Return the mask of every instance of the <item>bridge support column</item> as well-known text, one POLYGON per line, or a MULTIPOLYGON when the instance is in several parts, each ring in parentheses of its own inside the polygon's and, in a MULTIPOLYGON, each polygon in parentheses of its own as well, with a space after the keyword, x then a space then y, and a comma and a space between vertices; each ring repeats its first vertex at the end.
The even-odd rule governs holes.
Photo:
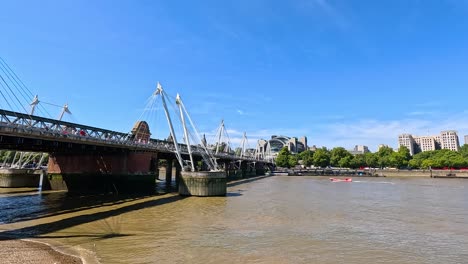
POLYGON ((181 179, 180 184, 178 189, 180 195, 185 196, 225 196, 227 191, 227 181, 225 172, 221 171, 217 171, 213 172, 209 171, 189 172, 183 171, 181 174, 181 179))
POLYGON ((228 178, 230 177, 230 163, 227 161, 225 161, 224 164, 224 168, 227 179, 228 178))
POLYGON ((150 170, 150 172, 154 174, 156 179, 159 179, 159 158, 157 157, 153 157, 151 161, 150 170))
POLYGON ((151 170, 152 162, 157 154, 153 153, 126 152, 125 151, 114 153, 49 153, 48 176, 45 180, 44 184, 49 184, 53 190, 61 189, 77 193, 104 193, 141 192, 146 193, 155 191, 155 173, 151 170))
POLYGON ((246 178, 248 177, 247 172, 247 170, 248 166, 247 161, 243 161, 240 163, 240 167, 242 178, 246 178))
POLYGON ((247 172, 249 176, 256 176, 255 163, 248 163, 248 172, 247 172))
POLYGON ((38 187, 39 183, 40 175, 40 171, 32 169, 0 169, 0 187, 16 188, 21 187, 38 187))
POLYGON ((172 172, 173 164, 174 160, 172 159, 167 159, 166 172, 165 171, 166 175, 165 173, 166 186, 169 187, 171 185, 172 181, 172 172))
POLYGON ((256 162, 258 163, 255 163, 255 172, 257 176, 265 175, 265 172, 264 163, 260 162, 256 162))
POLYGON ((181 171, 182 169, 179 163, 177 161, 175 164, 175 171, 176 169, 175 174, 176 172, 175 178, 176 188, 180 187, 179 186, 181 175, 181 171))

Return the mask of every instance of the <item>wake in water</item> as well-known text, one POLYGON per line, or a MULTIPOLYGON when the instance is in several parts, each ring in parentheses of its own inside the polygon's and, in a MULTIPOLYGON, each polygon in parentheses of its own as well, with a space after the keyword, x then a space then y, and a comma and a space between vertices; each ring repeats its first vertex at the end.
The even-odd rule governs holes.
POLYGON ((353 181, 353 183, 370 183, 385 184, 390 184, 394 185, 396 183, 392 182, 383 182, 367 181, 353 181))

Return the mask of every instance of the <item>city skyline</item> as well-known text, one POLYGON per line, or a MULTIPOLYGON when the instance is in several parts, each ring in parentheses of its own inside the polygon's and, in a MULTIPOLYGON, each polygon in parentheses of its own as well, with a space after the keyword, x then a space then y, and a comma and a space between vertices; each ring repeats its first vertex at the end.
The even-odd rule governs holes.
MULTIPOLYGON (((425 2, 389 1, 363 1, 357 2, 317 0, 305 1, 288 1, 219 3, 211 0, 202 3, 178 2, 123 3, 84 1, 69 3, 54 1, 20 3, 8 2, 3 5, 4 14, 0 19, 0 28, 3 33, 0 43, 0 54, 34 93, 44 102, 61 105, 67 102, 73 115, 67 120, 124 132, 130 131, 145 107, 144 103, 160 81, 170 95, 181 94, 200 131, 208 135, 213 132, 223 118, 233 143, 239 143, 245 130, 251 148, 259 138, 267 139, 272 135, 307 136, 310 145, 351 149, 356 145, 367 145, 374 153, 380 143, 397 148, 396 137, 400 134, 432 135, 447 129, 457 130, 460 137, 468 134, 468 109, 461 102, 467 99, 465 91, 468 84, 466 59, 468 38, 464 31, 468 23, 468 4, 458 1, 429 1, 425 2)), ((152 134, 157 138, 166 138, 168 134, 160 123, 149 121, 152 134)), ((50 108, 49 112, 55 116, 61 109, 50 108)))

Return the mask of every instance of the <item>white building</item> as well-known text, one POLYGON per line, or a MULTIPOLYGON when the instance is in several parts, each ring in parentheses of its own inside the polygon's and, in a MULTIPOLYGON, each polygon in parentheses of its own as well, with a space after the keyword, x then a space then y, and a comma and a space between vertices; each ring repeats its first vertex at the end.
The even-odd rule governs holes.
MULTIPOLYGON (((460 147, 457 132, 453 130, 449 130, 447 131, 441 131, 440 135, 430 136, 414 136, 410 134, 403 134, 399 135, 398 140, 398 146, 404 146, 408 148, 411 155, 413 155, 420 152, 436 150, 437 149, 449 149, 454 151, 458 151, 460 147)), ((467 140, 467 136, 465 136, 465 141, 467 140)))
POLYGON ((441 148, 444 149, 449 149, 454 151, 458 151, 460 147, 458 136, 456 131, 452 130, 448 131, 442 131, 441 134, 441 148))
POLYGON ((404 146, 408 148, 411 156, 415 154, 414 146, 415 144, 415 140, 411 134, 400 134, 398 140, 398 146, 404 146))
POLYGON ((418 145, 419 149, 421 152, 428 151, 436 150, 436 142, 435 137, 431 136, 423 136, 419 137, 415 137, 414 139, 414 142, 418 145))
POLYGON ((354 149, 349 151, 351 154, 355 155, 360 154, 364 154, 370 152, 367 146, 361 145, 355 145, 354 149))

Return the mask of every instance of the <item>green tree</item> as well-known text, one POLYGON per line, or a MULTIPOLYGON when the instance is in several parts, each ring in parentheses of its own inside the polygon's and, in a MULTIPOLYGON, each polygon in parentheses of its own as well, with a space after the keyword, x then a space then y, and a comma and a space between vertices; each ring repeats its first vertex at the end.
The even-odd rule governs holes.
POLYGON ((379 157, 389 156, 395 151, 390 147, 386 146, 382 146, 384 147, 378 148, 380 149, 376 152, 379 157))
POLYGON ((298 165, 298 157, 296 155, 292 155, 292 153, 289 157, 288 162, 288 166, 291 167, 296 167, 294 166, 298 165))
POLYGON ((425 152, 421 152, 414 155, 413 154, 413 158, 409 161, 409 165, 414 168, 419 168, 419 169, 423 168, 427 168, 429 166, 427 162, 424 165, 423 162, 424 161, 434 156, 437 151, 427 151, 425 152))
POLYGON ((235 149, 235 154, 236 156, 240 156, 242 151, 242 148, 238 147, 235 149))
POLYGON ((408 148, 404 146, 400 146, 399 150, 396 152, 392 152, 389 157, 389 165, 393 167, 399 168, 408 166, 408 163, 411 158, 411 156, 408 148))
POLYGON ((406 146, 400 146, 398 150, 398 153, 404 157, 404 159, 408 161, 411 160, 411 156, 410 151, 406 146))
POLYGON ((377 167, 378 165, 378 161, 379 159, 376 153, 369 153, 371 152, 364 154, 365 158, 366 165, 369 167, 377 167))
POLYGON ((462 156, 464 159, 468 159, 468 144, 464 144, 464 145, 460 147, 459 151, 462 156))
POLYGON ((392 148, 385 146, 383 147, 381 147, 376 154, 378 158, 378 166, 382 167, 381 168, 390 166, 391 164, 391 156, 393 153, 394 152, 392 148))
POLYGON ((424 159, 426 160, 422 160, 420 167, 421 168, 428 168, 437 167, 437 166, 432 159, 424 159))
POLYGON ((351 168, 353 164, 353 159, 355 158, 351 155, 347 156, 346 156, 342 158, 341 158, 338 165, 341 167, 346 168, 351 168))
POLYGON ((313 160, 314 166, 321 167, 325 167, 329 165, 330 163, 330 155, 329 151, 325 148, 320 148, 322 149, 317 149, 313 155, 313 160))
POLYGON ((460 149, 459 152, 463 160, 463 166, 461 167, 468 167, 468 144, 464 144, 460 149))
POLYGON ((351 157, 352 155, 347 150, 342 147, 336 147, 332 149, 330 153, 330 165, 333 166, 340 166, 340 160, 346 157, 351 157))
POLYGON ((298 154, 298 159, 301 160, 302 160, 302 164, 308 167, 312 165, 313 165, 313 158, 314 152, 310 150, 306 150, 298 154))
POLYGON ((290 168, 290 161, 289 161, 291 154, 287 147, 283 147, 279 152, 277 157, 276 160, 276 165, 279 167, 285 167, 290 168))
POLYGON ((443 150, 438 150, 422 152, 417 154, 413 156, 413 159, 409 161, 409 165, 416 168, 424 168, 422 169, 431 168, 459 168, 463 167, 468 166, 468 161, 463 157, 464 152, 462 151, 457 152, 446 149, 441 149, 443 150))
POLYGON ((434 161, 438 163, 441 167, 455 168, 459 168, 464 166, 465 163, 462 154, 459 152, 454 151, 446 149, 444 149, 436 152, 436 154, 432 157, 434 161))
POLYGON ((351 168, 357 168, 366 167, 366 161, 365 157, 367 157, 363 154, 359 154, 355 155, 352 161, 351 168))

